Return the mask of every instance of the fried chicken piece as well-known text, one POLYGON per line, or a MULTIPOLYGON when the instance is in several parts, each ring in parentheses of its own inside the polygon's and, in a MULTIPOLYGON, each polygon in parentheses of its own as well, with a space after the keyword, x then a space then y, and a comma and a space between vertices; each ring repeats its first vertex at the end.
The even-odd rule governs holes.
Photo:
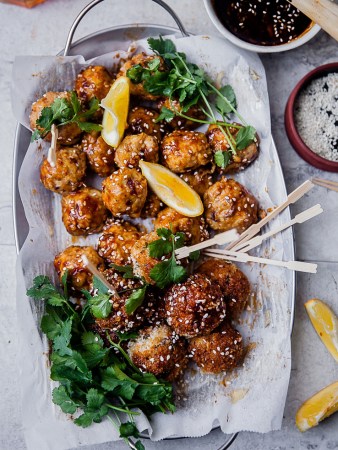
POLYGON ((156 138, 145 133, 143 133, 136 135, 132 135, 126 136, 117 148, 115 154, 115 163, 120 168, 126 167, 131 169, 139 167, 139 162, 141 159, 146 161, 155 163, 158 162, 159 157, 158 152, 158 143, 156 138))
POLYGON ((212 229, 222 231, 226 231, 234 228, 241 233, 258 221, 258 202, 254 196, 241 184, 234 180, 223 177, 209 188, 205 193, 203 198, 205 209, 205 214, 207 222, 212 229))
POLYGON ((151 109, 139 106, 136 106, 130 110, 127 121, 129 126, 128 125, 127 133, 133 134, 137 134, 144 133, 151 136, 155 137, 160 142, 163 134, 165 133, 165 125, 161 122, 156 122, 157 118, 159 117, 159 113, 151 109))
POLYGON ((107 95, 111 86, 113 82, 112 76, 111 76, 106 68, 102 66, 93 66, 91 65, 80 72, 77 76, 75 83, 75 90, 79 99, 85 104, 95 97, 100 101, 107 95))
POLYGON ((131 258, 132 258, 134 274, 140 278, 144 278, 147 283, 154 285, 155 281, 150 277, 150 273, 153 268, 161 261, 157 258, 153 258, 149 255, 148 244, 156 240, 160 239, 156 232, 151 232, 141 237, 134 245, 131 249, 131 258))
POLYGON ((86 133, 83 137, 81 144, 83 150, 87 156, 89 164, 92 170, 96 173, 101 177, 106 177, 110 175, 115 169, 115 161, 114 163, 115 152, 114 148, 108 145, 101 136, 99 132, 93 132, 89 133, 86 133))
MULTIPOLYGON (((180 115, 176 115, 167 125, 173 130, 182 129, 188 130, 186 129, 192 130, 200 126, 201 123, 178 116, 180 115)), ((177 112, 182 113, 182 107, 179 101, 175 99, 170 99, 168 97, 164 98, 161 98, 157 104, 160 111, 164 107, 177 113, 177 112)), ((205 120, 206 116, 198 105, 192 105, 187 112, 184 112, 184 115, 188 116, 195 119, 201 120, 205 120)))
POLYGON ((203 196, 206 191, 213 183, 213 174, 215 171, 215 165, 211 163, 207 165, 185 173, 181 174, 180 177, 192 188, 200 195, 203 196))
POLYGON ((144 219, 151 218, 155 218, 163 208, 164 205, 156 194, 148 188, 148 192, 147 196, 146 201, 142 210, 141 214, 141 218, 144 219))

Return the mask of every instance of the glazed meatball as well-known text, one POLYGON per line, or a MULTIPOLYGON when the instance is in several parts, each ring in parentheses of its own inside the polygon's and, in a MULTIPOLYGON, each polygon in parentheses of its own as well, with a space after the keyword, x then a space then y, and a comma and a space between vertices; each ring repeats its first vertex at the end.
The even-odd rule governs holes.
POLYGON ((241 233, 258 221, 258 203, 256 199, 243 185, 232 179, 223 178, 211 186, 204 194, 204 202, 206 219, 210 227, 215 230, 226 231, 234 228, 241 233))
POLYGON ((164 165, 168 167, 172 171, 176 173, 183 173, 188 171, 197 169, 198 167, 206 165, 212 161, 212 152, 203 133, 191 131, 176 130, 164 137, 161 146, 164 165))
POLYGON ((136 340, 130 341, 128 345, 128 353, 133 362, 140 370, 151 373, 163 379, 171 381, 178 377, 187 365, 187 345, 185 340, 178 335, 166 325, 150 327, 141 330, 136 340))
POLYGON ((126 221, 118 222, 110 221, 105 227, 102 235, 99 239, 98 246, 98 254, 109 263, 123 266, 131 264, 131 258, 130 253, 132 248, 136 242, 142 235, 136 227, 126 221))
POLYGON ((145 235, 140 238, 131 249, 131 258, 132 258, 134 274, 140 278, 144 278, 147 283, 154 285, 155 281, 150 277, 150 273, 154 266, 160 262, 160 260, 156 258, 152 258, 149 254, 148 246, 150 242, 160 239, 156 232, 152 232, 145 235))
MULTIPOLYGON (((45 94, 39 99, 33 103, 31 112, 30 117, 30 126, 33 131, 37 129, 40 131, 44 131, 37 125, 37 121, 41 114, 42 110, 46 107, 50 107, 57 98, 64 98, 70 102, 71 93, 66 91, 62 92, 54 92, 50 91, 45 94)), ((57 143, 61 145, 70 146, 76 144, 80 139, 82 134, 81 130, 76 123, 71 123, 67 124, 58 126, 58 136, 57 143)), ((44 138, 48 141, 52 140, 50 131, 44 138)))
POLYGON ((226 261, 214 259, 210 259, 201 264, 198 268, 196 272, 206 275, 212 280, 218 283, 221 288, 223 294, 227 305, 227 312, 233 319, 237 319, 245 308, 250 292, 250 284, 245 274, 234 264, 226 261))
MULTIPOLYGON (((200 126, 202 124, 176 115, 168 124, 169 127, 174 130, 179 129, 194 129, 200 126)), ((182 111, 182 107, 179 101, 174 99, 170 99, 167 97, 160 100, 157 105, 160 110, 164 107, 170 110, 172 110, 180 113, 182 111)), ((185 115, 199 120, 205 120, 205 115, 202 111, 198 105, 192 105, 188 111, 184 112, 185 115)))
POLYGON ((115 169, 114 156, 115 158, 115 151, 112 147, 107 144, 98 132, 94 132, 90 133, 86 133, 83 138, 81 143, 83 150, 87 156, 89 164, 92 170, 100 176, 105 177, 109 176, 115 169))
POLYGON ((165 228, 172 229, 173 233, 182 232, 185 234, 185 245, 193 245, 203 241, 209 238, 209 234, 206 228, 205 221, 203 217, 186 217, 171 208, 168 207, 161 211, 158 215, 155 221, 155 229, 161 228, 165 228))
POLYGON ((156 111, 146 108, 140 106, 136 106, 130 110, 128 117, 128 125, 127 134, 135 134, 146 133, 146 134, 157 138, 158 142, 160 142, 161 138, 165 131, 165 126, 160 122, 155 122, 159 115, 156 111))
POLYGON ((89 261, 101 272, 104 270, 104 264, 103 260, 92 247, 88 246, 80 247, 82 246, 70 246, 56 256, 54 260, 54 265, 60 279, 60 282, 66 270, 68 271, 68 283, 72 291, 91 290, 92 286, 93 277, 90 271, 86 267, 82 260, 82 256, 86 256, 89 261))
POLYGON ((131 168, 138 168, 140 159, 154 163, 158 162, 158 143, 156 138, 143 133, 136 135, 130 135, 125 137, 116 150, 115 157, 115 162, 120 169, 126 167, 131 168))
POLYGON ((207 166, 201 167, 195 170, 183 173, 179 176, 200 195, 204 195, 206 191, 213 183, 213 174, 215 170, 215 164, 208 164, 207 166))
MULTIPOLYGON (((117 77, 123 76, 127 76, 127 71, 135 66, 139 65, 147 68, 149 63, 155 59, 159 59, 160 63, 159 70, 164 70, 165 66, 162 58, 158 56, 149 56, 144 53, 139 53, 128 60, 122 65, 118 74, 117 77)), ((145 100, 156 100, 159 96, 151 94, 145 90, 144 86, 144 82, 136 83, 131 80, 130 85, 130 94, 136 96, 140 97, 145 100)))
POLYGON ((162 210, 164 205, 156 194, 148 188, 148 193, 145 204, 142 210, 141 214, 141 218, 144 219, 151 218, 155 218, 161 210, 161 208, 162 210))
POLYGON ((108 212, 104 205, 102 198, 101 191, 91 188, 83 187, 77 191, 63 196, 61 204, 62 208, 62 219, 68 233, 69 233, 75 236, 86 235, 100 232, 102 230, 108 215, 108 212))
POLYGON ((112 215, 118 217, 125 214, 133 218, 140 217, 140 215, 145 203, 147 195, 147 182, 144 176, 135 169, 123 168, 115 172, 103 181, 102 186, 102 198, 107 208, 111 211, 112 215))
MULTIPOLYGON (((237 172, 244 169, 249 165, 257 158, 259 151, 258 137, 256 134, 256 141, 251 143, 245 148, 241 150, 237 150, 236 154, 234 154, 230 151, 230 147, 227 139, 217 125, 211 123, 206 134, 209 144, 211 148, 214 153, 218 151, 225 151, 229 152, 230 160, 228 164, 222 171, 224 173, 232 173, 237 172)), ((235 140, 239 130, 239 128, 229 127, 228 129, 235 140)))
POLYGON ((192 358, 201 369, 204 372, 216 374, 222 372, 231 370, 238 366, 242 361, 243 357, 243 348, 242 337, 238 331, 234 329, 228 324, 224 324, 218 329, 212 333, 206 336, 193 337, 189 342, 189 351, 192 358))
POLYGON ((86 157, 81 149, 74 147, 63 147, 56 151, 56 163, 53 167, 46 157, 40 166, 40 179, 45 188, 57 193, 62 194, 74 191, 79 188, 86 172, 86 157))
POLYGON ((193 274, 183 283, 173 285, 168 291, 165 296, 165 306, 167 322, 180 336, 191 337, 207 334, 214 330, 224 320, 226 313, 226 305, 219 285, 204 275, 198 274, 193 274))
POLYGON ((113 81, 111 76, 105 67, 101 66, 89 66, 81 71, 78 75, 75 82, 75 89, 78 96, 81 100, 85 104, 95 97, 100 101, 107 95, 111 86, 113 81))

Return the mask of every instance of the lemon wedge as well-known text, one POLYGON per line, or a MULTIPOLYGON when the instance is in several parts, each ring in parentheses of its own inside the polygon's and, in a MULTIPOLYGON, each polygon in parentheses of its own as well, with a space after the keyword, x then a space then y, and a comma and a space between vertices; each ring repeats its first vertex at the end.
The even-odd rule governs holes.
POLYGON ((319 424, 318 423, 332 414, 338 411, 338 380, 336 382, 324 388, 302 404, 296 414, 296 424, 300 431, 303 432, 319 424))
POLYGON ((305 303, 305 307, 313 326, 324 344, 335 360, 338 362, 338 318, 334 313, 325 303, 318 299, 311 299, 305 303))
POLYGON ((126 77, 118 77, 111 87, 106 97, 101 101, 101 105, 104 109, 102 125, 103 129, 101 135, 105 142, 112 147, 116 148, 122 140, 127 123, 130 93, 129 84, 129 79, 126 77))
POLYGON ((168 206, 185 216, 190 217, 200 216, 203 212, 204 208, 200 196, 185 182, 179 177, 162 165, 143 161, 140 161, 139 165, 145 178, 146 178, 150 186, 157 196, 168 206))

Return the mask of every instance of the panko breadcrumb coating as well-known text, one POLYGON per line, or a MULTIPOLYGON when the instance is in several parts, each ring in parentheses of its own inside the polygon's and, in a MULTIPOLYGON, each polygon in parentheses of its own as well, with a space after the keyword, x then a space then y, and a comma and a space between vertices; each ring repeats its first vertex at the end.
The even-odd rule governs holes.
POLYGON ((102 236, 100 236, 98 244, 98 253, 107 263, 111 263, 122 266, 131 264, 131 257, 130 255, 131 249, 140 238, 142 234, 137 228, 128 222, 124 221, 116 222, 118 221, 108 221, 104 228, 102 236))
POLYGON ((138 134, 143 133, 157 138, 158 142, 160 142, 163 134, 165 133, 165 125, 161 122, 156 122, 159 116, 158 112, 151 109, 142 107, 140 106, 136 106, 130 110, 127 121, 128 125, 127 134, 138 134))
POLYGON ((176 173, 182 173, 193 170, 212 162, 212 152, 210 148, 205 135, 200 132, 184 130, 176 130, 171 133, 166 135, 162 141, 161 146, 163 162, 170 170, 176 173))
POLYGON ((105 67, 101 66, 89 66, 81 71, 78 75, 75 81, 75 89, 78 96, 83 103, 87 103, 95 97, 100 101, 107 95, 112 84, 113 80, 111 76, 105 67))
POLYGON ((115 152, 115 163, 120 168, 138 168, 141 159, 145 161, 154 163, 158 162, 159 157, 158 152, 158 142, 156 138, 145 133, 142 133, 137 135, 132 135, 126 136, 117 148, 115 152))
POLYGON ((54 260, 54 266, 59 276, 60 282, 66 270, 68 271, 68 283, 72 291, 81 291, 82 289, 91 290, 92 288, 93 277, 90 271, 86 267, 82 260, 82 256, 85 255, 90 262, 100 271, 103 272, 105 268, 103 259, 96 252, 93 247, 87 246, 70 246, 58 254, 56 256, 54 260))
POLYGON ((147 283, 154 285, 155 281, 150 277, 150 273, 154 266, 160 262, 160 260, 153 258, 149 255, 148 244, 156 240, 160 239, 156 232, 151 232, 141 237, 135 244, 131 249, 131 258, 132 258, 134 274, 140 278, 144 278, 147 283))
POLYGON ((114 172, 102 182, 102 197, 105 205, 111 212, 113 216, 118 217, 123 215, 127 215, 132 218, 140 217, 143 208, 147 197, 147 182, 145 177, 135 169, 124 168, 114 172))
POLYGON ((206 336, 195 337, 189 340, 189 352, 192 358, 201 369, 204 372, 216 374, 222 372, 231 370, 238 366, 242 361, 243 357, 243 348, 242 337, 240 333, 228 324, 224 324, 219 328, 217 330, 206 336))
POLYGON ((115 164, 114 160, 115 154, 115 150, 104 141, 99 132, 93 132, 89 133, 86 133, 83 137, 81 144, 83 150, 87 156, 89 164, 92 170, 100 176, 105 177, 109 176, 115 169, 115 164))
POLYGON ((191 337, 207 334, 214 330, 225 319, 226 313, 226 305, 219 285, 204 275, 200 274, 193 274, 183 283, 173 285, 167 292, 165 296, 165 306, 167 322, 180 336, 191 337))
POLYGON ((232 319, 237 319, 245 308, 250 292, 250 284, 248 279, 244 273, 234 264, 226 261, 215 259, 211 259, 204 262, 198 267, 197 272, 205 275, 218 283, 221 288, 223 294, 227 305, 227 313, 230 315, 232 319))
POLYGON ((45 188, 57 193, 62 194, 74 191, 79 188, 86 173, 86 155, 82 150, 76 147, 62 147, 56 151, 56 162, 54 166, 51 165, 47 158, 44 159, 40 168, 40 179, 45 188))
POLYGON ((241 184, 235 180, 224 177, 212 185, 205 193, 203 198, 205 209, 205 217, 210 227, 215 230, 226 231, 234 228, 241 233, 258 221, 258 202, 254 196, 241 184))
POLYGON ((213 184, 213 174, 215 171, 215 165, 212 163, 207 165, 191 171, 181 174, 180 177, 201 196, 205 193, 208 188, 213 184))
POLYGON ((84 187, 76 191, 63 196, 61 201, 62 211, 62 219, 67 232, 75 236, 86 235, 100 232, 103 228, 105 222, 108 216, 108 212, 102 200, 101 191, 93 188, 84 187))
POLYGON ((128 345, 128 353, 134 364, 141 370, 145 372, 149 372, 163 379, 171 381, 178 377, 187 365, 187 346, 186 341, 172 330, 166 325, 159 325, 161 326, 148 327, 140 331, 139 335, 136 340, 130 341, 128 345))

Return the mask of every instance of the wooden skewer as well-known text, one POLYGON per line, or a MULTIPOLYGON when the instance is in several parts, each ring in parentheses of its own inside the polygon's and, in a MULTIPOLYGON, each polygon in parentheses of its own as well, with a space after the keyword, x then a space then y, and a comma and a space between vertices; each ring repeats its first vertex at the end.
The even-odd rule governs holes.
POLYGON ((243 243, 250 239, 258 233, 262 227, 279 214, 290 205, 294 203, 307 193, 314 185, 309 179, 301 185, 288 195, 287 200, 280 205, 276 208, 269 214, 263 219, 259 222, 250 226, 245 232, 241 234, 239 238, 226 247, 228 250, 232 249, 236 250, 239 243, 243 243))
POLYGON ((116 290, 106 279, 97 269, 93 263, 88 259, 86 255, 82 255, 82 260, 86 268, 97 278, 102 282, 112 294, 114 297, 121 298, 116 290))
POLYGON ((322 213, 323 210, 320 204, 318 204, 310 208, 297 215, 290 221, 262 235, 254 237, 254 238, 247 241, 243 243, 238 244, 235 250, 242 252, 246 252, 254 248, 259 245, 265 240, 278 233, 298 223, 303 223, 308 220, 322 213))
POLYGON ((247 254, 248 253, 242 253, 223 250, 216 250, 207 250, 203 252, 205 255, 221 259, 240 262, 252 262, 269 265, 277 266, 286 268, 290 270, 311 273, 317 273, 317 265, 315 264, 298 261, 281 261, 264 258, 255 257, 247 254))
POLYGON ((236 230, 230 230, 216 235, 212 238, 197 244, 189 246, 182 247, 176 250, 175 255, 177 259, 181 259, 189 256, 190 253, 201 250, 208 247, 215 245, 223 245, 232 241, 238 238, 239 236, 236 230))
POLYGON ((321 179, 317 178, 313 178, 312 181, 315 184, 319 186, 324 187, 331 190, 338 192, 338 182, 333 181, 329 180, 321 179))
POLYGON ((58 130, 55 124, 52 124, 51 129, 51 133, 52 137, 51 141, 51 145, 49 149, 47 159, 49 163, 52 167, 55 167, 56 165, 56 148, 58 136, 58 130))
POLYGON ((322 28, 336 40, 338 41, 338 5, 333 2, 329 0, 288 0, 289 2, 301 11, 312 20, 322 27, 322 28))

